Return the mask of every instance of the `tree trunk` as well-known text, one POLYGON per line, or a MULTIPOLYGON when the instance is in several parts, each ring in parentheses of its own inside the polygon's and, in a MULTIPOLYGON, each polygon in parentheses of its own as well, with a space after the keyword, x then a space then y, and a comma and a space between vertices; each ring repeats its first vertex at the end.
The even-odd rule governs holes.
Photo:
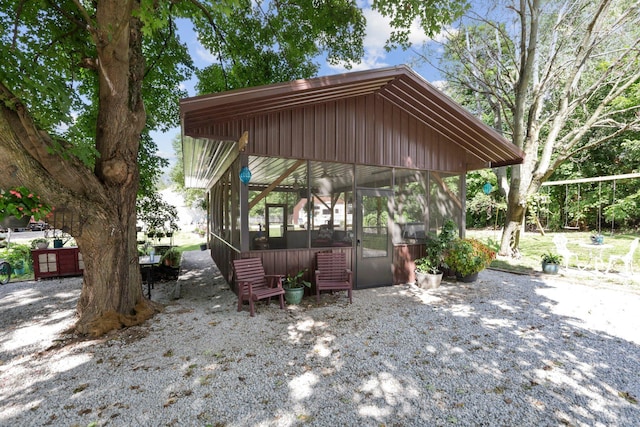
POLYGON ((96 15, 99 68, 99 112, 97 120, 96 146, 101 155, 96 161, 95 174, 101 182, 110 206, 102 206, 105 217, 95 216, 89 220, 83 233, 77 240, 84 257, 86 267, 82 292, 78 305, 79 318, 76 328, 78 332, 99 335, 112 329, 139 323, 154 314, 154 305, 143 298, 136 240, 136 200, 139 178, 139 170, 137 160, 140 136, 146 118, 142 102, 141 87, 144 71, 144 59, 142 55, 141 24, 139 20, 131 17, 135 2, 129 2, 125 7, 120 1, 103 2, 96 15), (126 57, 122 52, 130 52, 126 57))
MULTIPOLYGON (((38 128, 22 103, 0 81, 0 158, 12 160, 12 167, 0 168, 0 181, 5 186, 25 185, 38 194, 47 202, 59 208, 63 206, 76 218, 75 224, 53 223, 59 228, 68 229, 76 240, 85 264, 83 286, 77 308, 79 317, 76 326, 77 332, 97 336, 110 330, 139 323, 150 318, 160 307, 143 297, 136 242, 136 198, 139 176, 137 159, 140 136, 146 120, 141 93, 144 65, 141 38, 141 22, 136 18, 132 18, 132 8, 137 7, 137 2, 107 1, 98 2, 95 28, 90 28, 97 48, 97 72, 99 80, 99 103, 96 136, 96 148, 100 154, 93 171, 72 156, 58 153, 50 137, 38 128)), ((60 222, 62 214, 55 217, 60 222)))
POLYGON ((514 205, 508 204, 506 215, 505 224, 502 236, 499 254, 503 256, 508 256, 512 257, 517 256, 518 252, 520 233, 521 228, 524 218, 524 208, 519 204, 514 205))

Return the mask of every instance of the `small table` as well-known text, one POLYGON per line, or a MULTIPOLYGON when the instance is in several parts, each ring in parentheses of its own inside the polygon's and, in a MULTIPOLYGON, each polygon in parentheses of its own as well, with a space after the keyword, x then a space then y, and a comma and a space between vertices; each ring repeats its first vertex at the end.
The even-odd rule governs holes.
POLYGON ((583 248, 589 248, 589 261, 585 267, 585 268, 589 266, 593 258, 594 264, 594 270, 599 271, 599 261, 604 263, 603 254, 603 250, 613 248, 614 246, 610 244, 602 244, 584 243, 580 243, 579 246, 583 248), (594 251, 596 253, 594 256, 594 251))
POLYGON ((154 267, 160 262, 160 255, 153 255, 151 256, 139 256, 139 264, 141 268, 146 267, 147 269, 146 279, 148 290, 148 298, 151 299, 151 290, 153 287, 153 276, 152 272, 154 267))

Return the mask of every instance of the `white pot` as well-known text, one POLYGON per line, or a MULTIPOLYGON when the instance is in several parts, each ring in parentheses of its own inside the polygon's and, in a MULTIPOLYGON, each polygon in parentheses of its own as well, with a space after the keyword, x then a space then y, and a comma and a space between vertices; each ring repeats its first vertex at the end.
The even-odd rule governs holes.
POLYGON ((439 287, 442 280, 443 274, 442 272, 435 274, 428 273, 416 272, 416 285, 424 289, 434 289, 439 287))

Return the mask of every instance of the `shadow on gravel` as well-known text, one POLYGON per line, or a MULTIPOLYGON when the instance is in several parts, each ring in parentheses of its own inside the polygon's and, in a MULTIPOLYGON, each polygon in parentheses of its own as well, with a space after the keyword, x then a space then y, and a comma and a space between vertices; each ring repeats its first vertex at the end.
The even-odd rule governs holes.
MULTIPOLYGON (((258 304, 256 317, 250 318, 246 309, 236 313, 236 299, 214 265, 197 268, 186 263, 180 276, 182 299, 171 302, 172 284, 154 290, 156 297, 169 301, 165 311, 141 326, 130 328, 113 336, 41 354, 9 353, 15 336, 3 331, 7 327, 17 331, 32 320, 20 316, 20 303, 42 304, 45 297, 36 290, 15 289, 0 300, 0 308, 14 311, 16 318, 3 326, 2 345, 0 424, 51 425, 205 425, 240 426, 353 425, 375 426, 470 425, 635 425, 640 417, 639 403, 640 345, 592 326, 588 308, 574 316, 558 314, 558 307, 568 303, 557 298, 586 291, 579 285, 555 283, 497 272, 483 272, 475 284, 444 283, 438 290, 426 291, 407 285, 355 291, 351 306, 343 294, 325 295, 317 306, 315 296, 304 299, 303 304, 280 310, 277 304, 258 304)), ((38 314, 44 325, 53 325, 72 314, 79 291, 71 288, 55 291, 38 314)), ((615 331, 616 324, 604 325, 603 330, 615 331)))

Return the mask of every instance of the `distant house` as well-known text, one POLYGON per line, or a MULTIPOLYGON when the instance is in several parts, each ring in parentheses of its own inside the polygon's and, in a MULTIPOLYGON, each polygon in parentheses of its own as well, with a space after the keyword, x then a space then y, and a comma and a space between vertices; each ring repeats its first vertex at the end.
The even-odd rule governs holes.
POLYGON ((235 90, 181 100, 182 136, 186 183, 190 186, 205 188, 209 196, 209 241, 213 258, 227 279, 231 280, 231 260, 240 257, 261 257, 268 273, 290 273, 306 267, 312 271, 316 251, 345 251, 354 272, 356 289, 412 281, 414 259, 423 253, 423 239, 430 232, 436 232, 446 218, 453 218, 463 230, 465 206, 465 175, 467 171, 523 162, 524 153, 492 129, 485 125, 406 66, 400 66, 235 90))

